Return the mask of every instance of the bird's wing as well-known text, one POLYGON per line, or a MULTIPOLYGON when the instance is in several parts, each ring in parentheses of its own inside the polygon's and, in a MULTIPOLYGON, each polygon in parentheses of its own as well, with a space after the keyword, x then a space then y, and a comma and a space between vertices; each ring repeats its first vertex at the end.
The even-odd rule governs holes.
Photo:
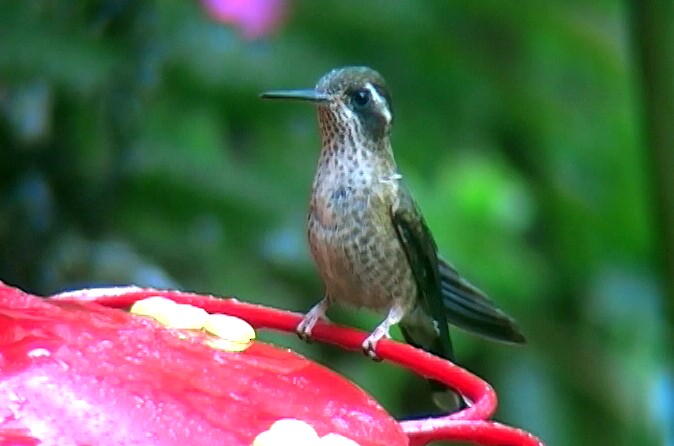
POLYGON ((525 338, 514 320, 498 309, 492 301, 481 291, 459 275, 457 271, 446 261, 439 259, 438 263, 441 280, 442 300, 447 314, 447 318, 450 323, 460 328, 486 337, 495 340, 514 343, 526 343, 525 338))
POLYGON ((391 219, 400 242, 409 262, 418 291, 418 304, 424 317, 416 318, 410 324, 403 320, 400 325, 403 334, 407 342, 421 348, 448 359, 453 360, 453 351, 450 339, 445 307, 442 301, 441 278, 438 266, 437 248, 434 240, 421 214, 418 210, 416 204, 403 184, 399 184, 398 202, 393 204, 390 209, 391 219), (428 321, 428 326, 418 326, 422 320, 428 321))

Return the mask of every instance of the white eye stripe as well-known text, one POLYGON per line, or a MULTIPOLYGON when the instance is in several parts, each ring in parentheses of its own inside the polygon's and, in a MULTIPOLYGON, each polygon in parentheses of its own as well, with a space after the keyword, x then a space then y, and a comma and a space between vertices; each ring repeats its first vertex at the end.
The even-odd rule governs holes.
POLYGON ((378 106, 387 122, 390 123, 392 118, 391 114, 388 108, 388 105, 385 99, 381 96, 377 90, 370 82, 369 82, 365 84, 365 88, 369 91, 371 96, 375 102, 378 106))
POLYGON ((367 89, 377 104, 384 104, 386 103, 385 99, 381 96, 375 87, 369 82, 365 84, 365 89, 367 89))

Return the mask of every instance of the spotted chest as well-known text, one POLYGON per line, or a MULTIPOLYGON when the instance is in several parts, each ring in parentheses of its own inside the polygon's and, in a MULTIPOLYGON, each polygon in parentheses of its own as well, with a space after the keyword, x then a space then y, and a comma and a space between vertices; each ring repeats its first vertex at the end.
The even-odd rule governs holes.
POLYGON ((411 302, 416 294, 416 289, 407 260, 391 221, 390 208, 396 204, 399 175, 392 169, 383 168, 372 163, 368 157, 356 153, 349 157, 321 159, 314 183, 308 218, 308 236, 311 253, 326 287, 326 293, 331 300, 355 306, 383 311, 389 309, 393 302, 411 302))

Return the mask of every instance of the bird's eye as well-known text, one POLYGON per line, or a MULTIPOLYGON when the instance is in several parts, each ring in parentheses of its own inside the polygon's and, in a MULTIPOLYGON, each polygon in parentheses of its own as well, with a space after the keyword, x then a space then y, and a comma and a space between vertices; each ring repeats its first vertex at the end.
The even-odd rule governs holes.
POLYGON ((359 107, 363 107, 369 103, 370 99, 370 94, 369 90, 365 89, 360 89, 355 91, 352 95, 352 99, 355 105, 359 107))

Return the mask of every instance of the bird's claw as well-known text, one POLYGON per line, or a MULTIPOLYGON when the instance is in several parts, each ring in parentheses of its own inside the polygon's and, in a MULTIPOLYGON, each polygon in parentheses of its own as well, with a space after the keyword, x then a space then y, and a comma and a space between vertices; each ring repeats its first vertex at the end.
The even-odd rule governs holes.
POLYGON ((298 329, 296 332, 297 335, 300 340, 307 343, 311 343, 312 341, 312 337, 311 339, 310 333, 305 332, 298 329))
POLYGON ((325 318, 325 312, 329 304, 329 299, 326 297, 308 312, 297 326, 295 330, 298 336, 302 341, 309 342, 311 341, 311 337, 312 331, 317 322, 322 318, 325 318))
POLYGON ((371 336, 363 342, 362 346, 362 350, 365 355, 372 360, 376 362, 381 362, 382 358, 376 353, 376 347, 378 340, 373 340, 371 336))
POLYGON ((300 340, 309 343, 311 342, 311 335, 313 328, 318 320, 312 318, 306 317, 298 324, 295 331, 300 340))
POLYGON ((368 336, 362 344, 363 353, 371 359, 378 362, 382 361, 382 359, 376 352, 376 348, 379 341, 384 338, 390 338, 390 335, 388 331, 388 327, 378 326, 375 331, 368 336))

